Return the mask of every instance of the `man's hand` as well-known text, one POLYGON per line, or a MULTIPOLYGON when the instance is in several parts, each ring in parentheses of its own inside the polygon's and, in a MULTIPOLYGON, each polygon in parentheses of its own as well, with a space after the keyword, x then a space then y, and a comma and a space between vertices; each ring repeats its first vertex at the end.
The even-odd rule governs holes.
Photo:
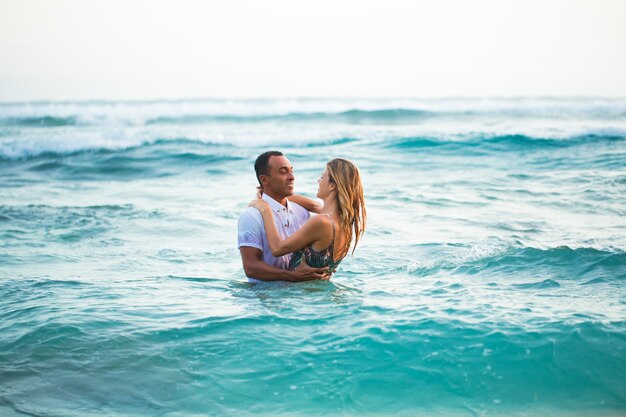
POLYGON ((303 259, 298 268, 294 271, 295 277, 294 281, 299 282, 299 281, 322 280, 329 280, 331 275, 328 267, 320 268, 316 268, 310 267, 303 259))

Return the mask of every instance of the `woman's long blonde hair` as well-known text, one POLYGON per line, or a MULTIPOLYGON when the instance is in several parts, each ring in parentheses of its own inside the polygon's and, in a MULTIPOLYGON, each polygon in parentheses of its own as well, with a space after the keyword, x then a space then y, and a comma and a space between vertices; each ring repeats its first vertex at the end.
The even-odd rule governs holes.
POLYGON ((354 241, 353 254, 360 239, 364 232, 366 224, 366 211, 364 200, 363 189, 359 171, 356 165, 346 159, 336 158, 327 163, 330 181, 336 185, 337 189, 337 196, 340 219, 340 227, 346 237, 343 245, 339 250, 340 258, 346 257, 354 236, 354 241))

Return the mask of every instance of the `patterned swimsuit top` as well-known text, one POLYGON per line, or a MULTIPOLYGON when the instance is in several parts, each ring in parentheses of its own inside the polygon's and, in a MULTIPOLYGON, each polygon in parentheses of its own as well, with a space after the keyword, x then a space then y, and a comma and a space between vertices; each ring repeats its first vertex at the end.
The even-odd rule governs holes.
POLYGON ((330 215, 326 214, 331 221, 332 227, 332 239, 330 245, 325 249, 318 251, 312 248, 312 244, 307 246, 300 250, 293 253, 290 260, 289 270, 296 270, 300 265, 303 257, 309 266, 317 268, 330 267, 331 272, 335 270, 341 261, 342 260, 334 261, 334 251, 335 229, 335 225, 330 215))

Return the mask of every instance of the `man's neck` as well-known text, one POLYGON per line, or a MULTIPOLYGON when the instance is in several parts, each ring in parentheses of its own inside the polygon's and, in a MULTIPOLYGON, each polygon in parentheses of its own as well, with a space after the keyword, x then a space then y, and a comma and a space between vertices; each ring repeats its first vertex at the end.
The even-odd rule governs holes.
POLYGON ((263 190, 264 194, 273 199, 277 202, 285 207, 287 206, 287 200, 286 196, 280 196, 275 194, 269 190, 263 190))

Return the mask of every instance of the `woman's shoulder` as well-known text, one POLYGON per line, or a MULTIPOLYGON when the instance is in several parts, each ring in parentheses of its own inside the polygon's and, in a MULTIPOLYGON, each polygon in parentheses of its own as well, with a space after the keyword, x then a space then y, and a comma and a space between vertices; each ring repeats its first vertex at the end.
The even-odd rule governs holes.
POLYGON ((328 234, 332 233, 333 223, 333 222, 330 216, 325 214, 318 214, 316 215, 311 215, 313 216, 309 219, 309 223, 310 222, 317 227, 319 227, 323 228, 325 232, 330 233, 328 234))
POLYGON ((331 225, 333 223, 332 218, 330 215, 323 213, 319 214, 313 214, 311 217, 310 221, 315 221, 321 224, 327 224, 331 225))
POLYGON ((316 251, 324 250, 326 249, 316 249, 316 247, 327 248, 333 243, 333 227, 331 219, 328 215, 322 214, 318 214, 311 217, 311 218, 307 223, 310 227, 309 231, 314 234, 315 234, 317 243, 311 244, 310 247, 316 251))

